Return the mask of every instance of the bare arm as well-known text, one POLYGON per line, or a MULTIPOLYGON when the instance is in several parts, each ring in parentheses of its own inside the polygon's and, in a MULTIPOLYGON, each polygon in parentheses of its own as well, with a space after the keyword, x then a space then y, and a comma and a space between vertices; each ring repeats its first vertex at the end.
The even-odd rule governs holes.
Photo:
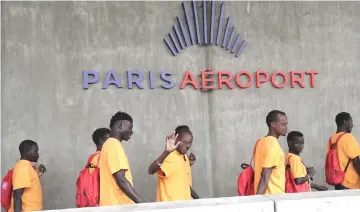
POLYGON ((21 212, 22 210, 22 195, 24 191, 24 188, 20 188, 22 189, 18 189, 14 190, 13 194, 14 202, 14 212, 21 212))
POLYGON ((161 169, 160 168, 159 164, 162 164, 168 155, 173 151, 179 146, 181 142, 177 140, 178 135, 173 132, 172 132, 168 134, 166 138, 166 143, 164 152, 149 166, 148 171, 149 174, 154 174, 157 170, 161 169))
POLYGON ((191 195, 193 199, 199 199, 199 197, 195 191, 193 190, 191 186, 190 187, 191 195))
POLYGON ((294 181, 296 185, 300 185, 305 183, 309 181, 309 176, 304 176, 306 177, 295 178, 294 181))
POLYGON ((311 183, 310 185, 311 189, 319 190, 318 189, 319 187, 320 186, 314 183, 311 183))
POLYGON ((295 184, 298 185, 303 184, 307 182, 313 178, 316 172, 314 168, 312 167, 306 167, 307 173, 308 174, 304 177, 299 177, 294 179, 295 184))
POLYGON ((325 186, 321 186, 314 183, 311 183, 310 185, 312 189, 314 189, 318 191, 326 191, 329 189, 325 186))
POLYGON ((256 194, 265 194, 266 190, 268 186, 268 184, 272 171, 273 168, 263 168, 261 173, 261 177, 258 185, 257 192, 256 194))
POLYGON ((162 164, 167 156, 171 153, 170 152, 165 150, 157 159, 153 161, 151 165, 149 166, 148 171, 149 174, 153 174, 160 169, 159 163, 160 164, 162 164))
POLYGON ((113 175, 116 180, 117 184, 120 188, 130 199, 136 203, 142 203, 143 201, 137 193, 131 184, 125 177, 125 171, 123 170, 121 170, 117 172, 113 174, 113 175))
POLYGON ((359 156, 357 157, 356 157, 352 160, 356 171, 360 177, 360 157, 359 159, 360 156, 359 156))

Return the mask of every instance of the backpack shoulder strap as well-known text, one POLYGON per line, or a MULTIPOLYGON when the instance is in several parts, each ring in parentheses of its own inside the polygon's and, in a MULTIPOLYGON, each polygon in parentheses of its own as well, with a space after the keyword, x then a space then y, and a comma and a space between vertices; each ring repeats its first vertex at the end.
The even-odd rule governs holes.
POLYGON ((254 147, 253 152, 250 163, 248 164, 251 166, 253 160, 256 150, 256 149, 258 142, 262 139, 258 139, 256 142, 254 147))
MULTIPOLYGON (((339 161, 338 151, 339 151, 338 147, 338 143, 342 136, 346 134, 347 133, 341 133, 336 140, 334 144, 335 144, 335 148, 337 149, 337 157, 339 161)), ((351 160, 350 158, 344 170, 344 172, 346 172, 351 161, 351 160)), ((330 149, 332 144, 331 141, 332 135, 329 139, 329 149, 330 149)), ((340 161, 339 162, 340 164, 340 161)))
POLYGON ((339 156, 338 151, 339 153, 338 143, 342 136, 346 134, 345 133, 341 133, 336 140, 334 144, 335 144, 335 148, 334 146, 335 149, 336 147, 337 157, 339 161, 339 156))
POLYGON ((97 163, 96 167, 98 167, 100 159, 100 152, 97 153, 98 157, 97 163))
POLYGON ((90 156, 88 159, 87 163, 85 167, 86 169, 88 166, 96 155, 99 155, 99 160, 98 158, 97 165, 98 165, 100 158, 100 153, 96 152, 97 153, 94 153, 91 155, 90 156))
POLYGON ((347 164, 344 170, 344 172, 346 172, 351 161, 351 159, 349 159, 347 164))
MULTIPOLYGON (((290 173, 291 171, 291 170, 290 167, 291 169, 290 163, 289 163, 292 156, 293 155, 290 155, 286 165, 286 169, 290 169, 290 173)), ((305 167, 306 169, 306 166, 302 160, 301 159, 300 157, 301 164, 302 163, 305 167)), ((291 174, 293 174, 292 172, 291 174)), ((312 178, 311 179, 312 181, 312 178)))
POLYGON ((335 140, 336 145, 337 145, 342 136, 346 134, 347 133, 341 133, 338 137, 336 141, 335 140))
MULTIPOLYGON (((338 145, 338 143, 339 141, 342 136, 346 134, 347 133, 341 133, 343 134, 339 135, 338 139, 336 141, 336 149, 338 145)), ((346 166, 344 170, 344 172, 346 172, 351 161, 351 159, 349 159, 346 166)), ((338 148, 337 150, 339 151, 338 148)))
MULTIPOLYGON (((341 133, 337 138, 335 142, 334 143, 336 145, 337 145, 339 140, 340 140, 342 136, 346 134, 347 133, 341 133)), ((330 148, 333 143, 332 144, 332 137, 334 136, 330 136, 328 143, 329 147, 330 148)))
POLYGON ((291 154, 286 162, 286 168, 290 168, 290 160, 292 156, 291 154))

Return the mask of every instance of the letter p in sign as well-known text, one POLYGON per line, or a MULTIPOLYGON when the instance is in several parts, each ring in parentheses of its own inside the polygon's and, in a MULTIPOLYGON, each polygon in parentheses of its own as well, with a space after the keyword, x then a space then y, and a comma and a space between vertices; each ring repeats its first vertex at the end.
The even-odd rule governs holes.
POLYGON ((90 84, 94 84, 99 81, 99 74, 95 71, 84 70, 83 73, 83 87, 84 89, 88 89, 89 85, 90 84))

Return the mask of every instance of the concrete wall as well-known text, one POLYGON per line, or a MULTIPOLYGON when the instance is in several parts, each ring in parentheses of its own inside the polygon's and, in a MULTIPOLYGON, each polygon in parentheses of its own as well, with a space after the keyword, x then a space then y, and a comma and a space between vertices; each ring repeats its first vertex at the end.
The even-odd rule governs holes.
MULTIPOLYGON (((245 52, 238 58, 216 46, 188 48, 177 57, 172 57, 162 40, 176 22, 175 15, 184 16, 180 2, 2 2, 2 74, 2 92, 1 177, 19 159, 18 146, 23 139, 33 139, 39 143, 41 157, 39 161, 47 166, 48 171, 42 178, 45 209, 73 208, 75 196, 75 181, 89 154, 96 150, 91 140, 92 131, 99 127, 108 126, 110 117, 118 110, 124 110, 133 116, 135 134, 129 142, 124 144, 132 169, 136 188, 146 201, 155 200, 156 177, 147 175, 147 166, 163 150, 165 135, 179 124, 188 124, 195 135, 192 151, 198 158, 193 168, 193 185, 201 197, 224 197, 236 195, 236 182, 241 163, 249 161, 254 142, 266 133, 265 116, 272 109, 284 110, 288 113, 290 130, 300 130, 305 134, 306 144, 303 155, 306 163, 315 167, 318 171, 314 182, 324 183, 323 168, 326 143, 329 135, 335 130, 334 117, 338 112, 347 111, 353 115, 355 123, 354 134, 359 138, 360 112, 360 85, 356 82, 360 77, 360 23, 360 2, 225 2, 225 17, 231 16, 236 27, 249 42, 245 52), (197 73, 209 66, 234 73, 240 70, 254 71, 261 69, 272 72, 276 70, 319 70, 315 88, 294 89, 288 88, 276 90, 268 84, 259 88, 223 90, 206 93, 191 89, 123 89, 109 88, 102 91, 100 83, 87 90, 82 89, 82 70, 89 69, 104 72, 112 68, 124 78, 126 70, 135 69, 160 72, 166 69, 172 72, 178 86, 185 69, 197 73)), ((285 141, 282 137, 281 142, 286 151, 285 141)))
POLYGON ((312 212, 319 212, 340 211, 357 212, 360 199, 360 190, 352 190, 348 191, 332 191, 317 193, 304 193, 280 195, 273 195, 242 197, 219 198, 211 199, 203 199, 191 201, 166 202, 160 203, 151 203, 123 206, 90 208, 54 210, 60 212, 75 212, 104 211, 108 212, 123 211, 125 212, 130 211, 134 212, 137 211, 154 211, 175 212, 186 211, 190 212, 194 211, 225 211, 230 212, 234 211, 257 212, 286 212, 290 211, 295 212, 301 212, 305 211, 312 212))

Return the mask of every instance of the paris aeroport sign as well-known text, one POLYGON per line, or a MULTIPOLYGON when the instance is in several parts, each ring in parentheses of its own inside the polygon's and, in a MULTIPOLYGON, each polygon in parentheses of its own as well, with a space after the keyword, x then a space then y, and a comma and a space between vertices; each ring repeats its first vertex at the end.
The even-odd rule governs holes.
POLYGON ((102 89, 106 89, 112 85, 118 88, 125 88, 124 83, 125 81, 128 89, 132 89, 136 87, 140 89, 150 89, 159 88, 170 89, 176 87, 183 89, 189 87, 195 89, 206 89, 241 88, 243 89, 253 87, 260 88, 261 84, 269 83, 276 88, 282 88, 289 87, 293 88, 297 87, 302 88, 308 87, 313 88, 315 87, 315 75, 319 73, 315 71, 296 71, 284 72, 278 71, 271 73, 259 70, 254 72, 245 71, 241 71, 235 74, 228 72, 218 72, 210 69, 201 72, 200 79, 190 71, 185 71, 184 75, 179 85, 172 77, 170 72, 164 71, 159 74, 155 72, 128 71, 125 80, 120 78, 116 72, 112 70, 108 71, 101 77, 99 72, 93 71, 83 71, 83 88, 88 89, 90 85, 100 82, 102 83, 102 89), (246 82, 242 82, 244 77, 246 82), (145 84, 145 80, 148 82, 145 84))
MULTIPOLYGON (((303 88, 307 87, 311 88, 315 88, 315 76, 319 72, 310 70, 306 71, 272 71, 270 72, 262 70, 251 71, 231 70, 238 72, 232 73, 225 71, 217 71, 210 68, 200 72, 200 80, 197 74, 189 70, 185 70, 181 80, 173 78, 171 72, 167 71, 160 72, 133 70, 128 71, 125 78, 119 77, 120 73, 109 69, 106 73, 89 70, 83 71, 83 88, 88 89, 92 84, 101 83, 102 89, 107 89, 108 87, 125 88, 151 89, 160 88, 168 89, 175 88, 183 89, 188 88, 210 90, 228 88, 233 89, 238 88, 243 89, 253 87, 260 88, 262 84, 270 83, 275 88, 295 87, 303 88)), ((194 45, 204 46, 215 45, 229 52, 237 57, 243 52, 248 42, 238 33, 235 37, 236 31, 229 15, 226 19, 226 24, 223 26, 224 16, 224 1, 220 4, 219 14, 215 14, 216 2, 198 1, 187 2, 182 2, 184 18, 176 17, 177 22, 164 40, 165 45, 173 56, 178 56, 180 52, 194 45), (188 7, 193 10, 191 15, 188 7), (202 30, 199 23, 203 24, 202 30), (205 5, 211 4, 211 8, 205 5), (215 19, 219 21, 215 25, 215 19), (222 29, 225 25, 225 30, 222 29)))

